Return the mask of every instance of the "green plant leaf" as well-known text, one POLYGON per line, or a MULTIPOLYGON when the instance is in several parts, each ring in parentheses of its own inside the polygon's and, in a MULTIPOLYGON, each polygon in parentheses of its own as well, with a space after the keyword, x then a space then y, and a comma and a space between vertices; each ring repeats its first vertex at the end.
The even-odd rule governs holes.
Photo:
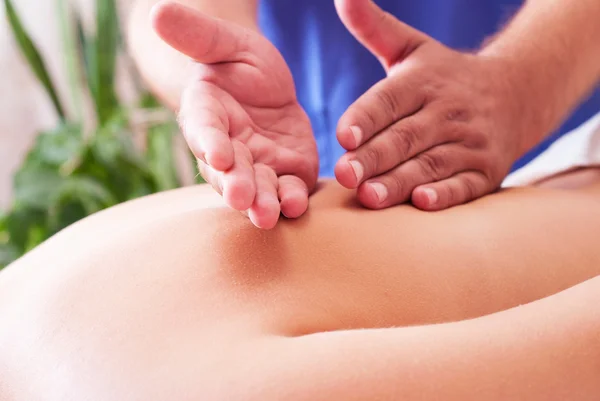
POLYGON ((115 116, 104 124, 95 134, 90 142, 90 163, 86 164, 85 168, 100 166, 102 170, 106 175, 106 183, 117 196, 118 201, 124 201, 157 191, 157 187, 143 153, 134 146, 132 133, 129 129, 125 115, 121 114, 115 116))
POLYGON ((29 227, 27 238, 25 245, 24 251, 27 252, 33 249, 43 242, 45 239, 49 238, 51 234, 48 233, 48 229, 47 225, 43 224, 36 224, 38 225, 33 225, 29 227))
POLYGON ((17 258, 19 254, 18 250, 10 241, 10 234, 8 230, 7 223, 7 216, 4 212, 0 210, 0 270, 6 266, 17 258))
POLYGON ((56 112, 58 116, 62 121, 66 120, 64 109, 59 99, 57 92, 48 72, 43 59, 27 32, 26 32, 20 19, 16 12, 11 0, 4 0, 8 20, 13 34, 17 42, 22 53, 27 60, 30 67, 38 79, 44 87, 54 106, 56 112))
POLYGON ((117 200, 110 191, 92 177, 86 177, 74 177, 68 180, 65 180, 61 186, 57 196, 57 202, 61 202, 69 198, 80 200, 87 214, 91 214, 110 206, 117 204, 117 200))
POLYGON ((146 152, 149 168, 157 185, 158 190, 162 191, 177 188, 180 184, 176 168, 176 163, 174 149, 174 134, 176 131, 176 125, 167 123, 153 126, 148 128, 147 133, 147 148, 146 152))
POLYGON ((23 167, 36 165, 37 166, 45 166, 59 168, 75 159, 79 158, 85 145, 80 126, 73 124, 59 125, 56 129, 38 134, 33 147, 29 151, 23 167))
POLYGON ((96 0, 96 26, 97 32, 95 41, 96 83, 96 105, 99 123, 102 123, 110 118, 119 104, 115 89, 115 77, 116 61, 120 46, 120 31, 119 18, 116 5, 115 0, 96 0))
POLYGON ((5 244, 0 243, 0 271, 18 258, 20 253, 16 247, 9 243, 5 244))
POLYGON ((72 103, 74 108, 76 121, 81 122, 83 118, 81 85, 84 78, 78 45, 76 39, 76 34, 77 15, 69 0, 57 0, 57 11, 61 33, 64 56, 72 103))
POLYGON ((56 232, 87 216, 114 205, 118 202, 114 195, 99 181, 92 177, 81 176, 71 178, 63 181, 52 200, 52 204, 49 208, 48 213, 48 221, 51 232, 56 232))
MULTIPOLYGON (((76 70, 84 73, 87 82, 80 82, 76 89, 76 78, 71 82, 75 100, 79 97, 77 91, 88 87, 96 109, 98 124, 92 135, 84 135, 81 120, 76 125, 62 121, 55 129, 40 134, 13 179, 13 203, 7 213, 0 215, 0 268, 67 226, 89 215, 118 203, 180 185, 176 172, 173 140, 176 132, 176 125, 167 112, 167 121, 145 122, 149 130, 145 152, 135 146, 130 111, 125 105, 120 104, 115 91, 115 64, 121 42, 115 0, 97 0, 97 36, 86 35, 79 16, 74 10, 68 10, 67 0, 59 0, 64 24, 69 23, 68 16, 72 18, 70 28, 64 28, 65 45, 78 50, 76 59, 69 63, 69 75, 74 75, 76 70)), ((148 94, 141 99, 142 107, 160 108, 159 102, 148 94)), ((7 8, 12 7, 9 0, 4 0, 7 8)))
POLYGON ((32 238, 37 235, 32 232, 37 232, 48 231, 43 227, 47 227, 47 214, 45 210, 35 210, 24 207, 15 206, 6 216, 4 222, 5 228, 8 235, 8 242, 4 245, 8 248, 16 250, 19 256, 26 252, 32 245, 32 238))
POLYGON ((120 106, 115 87, 115 78, 116 62, 121 43, 119 22, 116 4, 114 0, 96 0, 96 34, 93 38, 85 32, 80 16, 76 12, 74 15, 80 59, 82 60, 84 67, 86 82, 92 97, 97 118, 100 125, 109 120, 120 106))
POLYGON ((17 207, 27 208, 45 211, 51 206, 52 200, 57 194, 64 178, 55 170, 48 169, 42 166, 27 166, 18 171, 13 178, 14 186, 13 201, 17 207))
POLYGON ((96 50, 95 41, 87 35, 83 26, 80 15, 74 11, 73 16, 75 25, 75 29, 77 37, 77 47, 79 54, 79 58, 83 66, 83 75, 93 101, 96 112, 98 115, 98 85, 99 87, 98 78, 96 56, 96 50))
POLYGON ((128 122, 123 113, 115 114, 100 127, 92 138, 91 146, 97 157, 107 168, 116 167, 120 160, 131 160, 131 164, 142 165, 141 155, 134 145, 132 138, 133 134, 129 131, 128 122))

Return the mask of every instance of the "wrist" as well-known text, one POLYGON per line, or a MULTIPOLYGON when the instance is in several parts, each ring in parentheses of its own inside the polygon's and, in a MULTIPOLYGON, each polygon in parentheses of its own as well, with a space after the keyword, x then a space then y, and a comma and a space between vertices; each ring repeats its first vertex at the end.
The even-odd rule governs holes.
POLYGON ((509 120, 506 124, 514 135, 516 158, 518 158, 526 153, 539 143, 559 125, 562 117, 560 98, 551 92, 555 87, 549 85, 545 78, 527 58, 499 52, 482 51, 478 55, 488 66, 489 78, 496 84, 492 96, 497 96, 497 101, 503 103, 498 106, 507 110, 505 118, 509 120))

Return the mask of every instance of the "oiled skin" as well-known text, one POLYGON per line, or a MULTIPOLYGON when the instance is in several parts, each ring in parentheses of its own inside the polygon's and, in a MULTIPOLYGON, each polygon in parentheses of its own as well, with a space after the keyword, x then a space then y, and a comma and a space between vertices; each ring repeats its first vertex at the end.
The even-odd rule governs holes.
MULTIPOLYGON (((426 213, 405 205, 377 212, 360 209, 352 200, 352 193, 329 181, 313 197, 308 215, 296 221, 284 220, 272 231, 259 231, 243 216, 222 206, 219 197, 206 187, 186 188, 133 201, 90 217, 62 232, 0 273, 0 397, 1 401, 278 399, 390 399, 426 400, 430 380, 403 382, 390 363, 381 368, 401 381, 386 381, 382 372, 375 381, 350 369, 365 363, 361 358, 367 344, 379 344, 365 357, 377 362, 399 350, 391 342, 361 339, 371 331, 347 330, 348 347, 314 366, 324 369, 310 391, 312 365, 334 348, 324 345, 334 333, 317 334, 317 344, 311 344, 311 334, 351 329, 403 327, 455 321, 483 316, 546 297, 585 281, 600 293, 600 284, 594 277, 600 274, 600 184, 577 190, 521 189, 506 191, 444 212, 426 213)), ((442 345, 448 329, 476 336, 479 329, 465 331, 463 327, 508 319, 501 327, 513 325, 523 332, 531 320, 511 310, 480 319, 425 328, 422 338, 431 334, 442 345)), ((579 399, 594 399, 594 373, 594 367, 576 359, 579 399)), ((465 382, 447 379, 448 400, 471 399, 459 391, 486 382, 474 374, 465 382)), ((581 316, 588 323, 585 340, 600 339, 600 316, 581 316)), ((376 330, 373 335, 394 336, 413 332, 415 328, 376 330)), ((546 398, 562 394, 552 387, 546 395, 529 382, 524 390, 546 398)), ((534 301, 532 316, 559 309, 534 301)), ((489 381, 510 365, 489 366, 489 381)), ((492 385, 476 393, 480 400, 495 392, 492 385)), ((565 355, 579 355, 565 337, 565 355)), ((563 373, 550 371, 538 383, 563 373)), ((600 356, 599 350, 590 349, 590 358, 600 356)), ((526 347, 518 353, 532 360, 526 347)), ((405 355, 391 361, 412 360, 405 355)), ((438 375, 433 367, 426 375, 438 375)))

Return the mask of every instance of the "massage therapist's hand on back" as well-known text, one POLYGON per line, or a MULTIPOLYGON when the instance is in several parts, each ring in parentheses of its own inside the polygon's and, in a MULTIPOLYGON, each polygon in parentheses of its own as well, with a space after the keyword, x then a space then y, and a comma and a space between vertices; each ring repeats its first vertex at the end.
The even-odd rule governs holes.
POLYGON ((423 210, 440 210, 478 198, 495 190, 523 151, 519 139, 536 128, 522 115, 521 98, 510 81, 509 72, 504 63, 491 57, 454 51, 405 24, 367 0, 335 0, 338 14, 351 33, 377 57, 387 72, 387 78, 377 83, 351 106, 340 119, 337 130, 338 141, 348 151, 335 166, 337 180, 346 188, 356 188, 359 201, 368 208, 379 209, 409 201, 423 210))
MULTIPOLYGON (((349 151, 336 166, 336 176, 342 185, 358 189, 358 200, 369 208, 385 208, 412 199, 416 206, 426 209, 440 209, 467 201, 491 191, 497 187, 517 156, 514 135, 522 128, 512 126, 507 129, 497 121, 514 124, 518 104, 503 102, 508 94, 491 85, 489 63, 448 49, 395 19, 368 0, 343 0, 335 2, 342 20, 353 34, 381 60, 389 74, 388 78, 375 86, 350 107, 339 123, 338 140, 349 151), (495 135, 498 131, 509 131, 514 137, 495 135), (481 118, 496 113, 495 119, 481 118)), ((270 42, 254 31, 229 22, 212 18, 175 2, 163 2, 153 10, 154 29, 171 46, 197 62, 195 76, 183 93, 180 109, 181 126, 190 147, 199 160, 201 173, 223 196, 231 207, 243 211, 247 209, 253 222, 263 228, 273 227, 281 210, 287 217, 297 217, 306 210, 309 192, 314 188, 318 170, 316 147, 308 118, 297 101, 292 77, 282 57, 270 42)))
POLYGON ((316 185, 319 164, 316 144, 308 117, 298 102, 292 76, 282 56, 268 40, 255 31, 230 22, 205 15, 191 8, 170 1, 161 3, 153 9, 152 19, 155 30, 164 41, 196 62, 194 75, 182 94, 179 115, 180 125, 190 148, 197 158, 202 176, 222 195, 229 206, 240 211, 246 211, 254 224, 261 228, 273 228, 281 213, 290 218, 301 216, 308 208, 308 196, 316 185))
MULTIPOLYGON (((380 61, 388 74, 354 102, 340 118, 336 132, 339 143, 346 151, 335 167, 335 175, 342 186, 357 189, 357 199, 368 208, 381 209, 409 201, 423 210, 440 210, 475 199, 496 190, 515 160, 556 129, 600 79, 600 60, 597 36, 600 4, 594 0, 567 3, 528 0, 507 27, 479 52, 455 52, 385 12, 370 0, 335 0, 336 11, 347 29, 380 61)), ((281 54, 255 27, 257 0, 178 0, 199 7, 195 10, 168 0, 154 7, 152 17, 155 32, 172 47, 195 61, 195 75, 183 91, 179 106, 182 129, 190 147, 199 160, 201 173, 233 208, 247 212, 254 224, 265 229, 275 226, 281 212, 288 217, 298 217, 307 210, 309 193, 315 188, 319 165, 316 146, 309 120, 296 97, 292 76, 281 54), (234 21, 243 14, 253 21, 250 25, 234 21), (219 19, 207 16, 225 12, 234 13, 219 19)), ((151 81, 172 80, 173 59, 165 70, 155 73, 139 59, 137 64, 150 71, 151 81)))

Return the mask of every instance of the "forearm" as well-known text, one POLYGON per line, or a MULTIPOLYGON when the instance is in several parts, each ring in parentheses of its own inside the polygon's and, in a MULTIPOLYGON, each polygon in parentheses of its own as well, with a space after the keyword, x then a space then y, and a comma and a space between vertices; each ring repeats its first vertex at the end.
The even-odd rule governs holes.
POLYGON ((600 278, 595 278, 556 295, 524 306, 473 320, 441 325, 375 330, 355 330, 324 333, 295 338, 274 339, 270 345, 264 344, 266 352, 245 363, 252 366, 256 376, 246 376, 251 381, 268 381, 259 385, 255 382, 253 397, 246 393, 245 399, 327 400, 332 399, 359 400, 363 399, 421 401, 438 400, 511 400, 546 401, 572 399, 581 401, 597 399, 600 389, 600 312, 592 306, 600 302, 600 278))
MULTIPOLYGON (((152 29, 149 16, 151 9, 159 0, 137 0, 133 9, 129 23, 128 36, 131 53, 143 78, 152 91, 169 107, 175 110, 179 107, 180 94, 189 74, 189 59, 176 51, 163 42, 152 29)), ((204 13, 220 18, 229 20, 252 29, 258 29, 257 16, 258 0, 177 0, 179 2, 197 9, 204 13)))
POLYGON ((524 139, 521 150, 526 151, 557 127, 600 80, 600 0, 529 0, 509 25, 483 48, 481 54, 502 59, 508 67, 510 80, 515 86, 523 103, 522 108, 524 114, 530 118, 530 137, 524 139))

